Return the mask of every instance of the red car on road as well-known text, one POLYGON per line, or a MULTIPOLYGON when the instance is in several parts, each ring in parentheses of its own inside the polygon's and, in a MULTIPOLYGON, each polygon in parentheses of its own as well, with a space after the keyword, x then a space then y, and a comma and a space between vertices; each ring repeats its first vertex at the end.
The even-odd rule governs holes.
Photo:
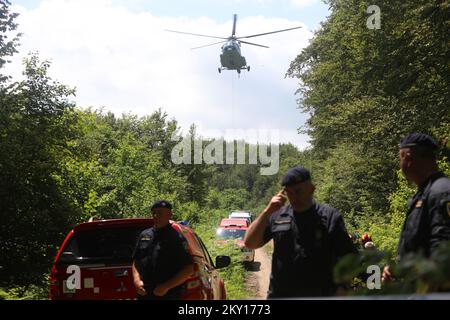
MULTIPOLYGON (((85 300, 116 299, 135 299, 137 295, 133 283, 131 268, 132 264, 132 256, 139 234, 145 229, 150 228, 153 224, 153 219, 118 219, 114 220, 104 220, 82 223, 69 232, 56 256, 50 275, 50 290, 49 297, 53 300, 85 300)), ((190 300, 205 299, 226 299, 226 293, 224 283, 216 270, 230 265, 230 258, 226 256, 217 256, 214 264, 201 239, 197 236, 193 230, 181 223, 171 221, 171 226, 185 237, 189 246, 189 251, 194 261, 195 269, 193 276, 184 284, 182 299, 190 300)))
POLYGON ((220 242, 234 241, 241 252, 241 257, 244 262, 254 262, 255 254, 255 250, 246 247, 243 240, 245 236, 246 231, 248 230, 249 224, 248 220, 244 219, 235 219, 225 218, 221 220, 219 227, 216 232, 216 235, 220 242))
POLYGON ((234 227, 246 229, 249 227, 249 223, 248 220, 244 219, 238 219, 240 218, 235 219, 231 218, 225 218, 221 220, 220 225, 221 228, 225 228, 234 227))

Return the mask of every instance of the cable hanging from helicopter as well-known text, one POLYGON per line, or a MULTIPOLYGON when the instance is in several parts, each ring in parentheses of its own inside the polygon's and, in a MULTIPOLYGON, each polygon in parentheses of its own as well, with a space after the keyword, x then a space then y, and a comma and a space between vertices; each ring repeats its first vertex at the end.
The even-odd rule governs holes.
POLYGON ((221 67, 217 68, 219 73, 223 70, 236 70, 239 75, 242 70, 250 71, 250 67, 247 63, 245 58, 241 52, 241 43, 252 45, 264 48, 270 48, 267 46, 258 44, 242 40, 248 38, 257 37, 270 34, 288 31, 301 28, 301 26, 274 31, 251 35, 248 36, 236 37, 236 29, 237 15, 233 14, 233 27, 231 36, 227 37, 221 37, 185 32, 173 30, 165 30, 165 31, 196 36, 220 39, 221 41, 192 48, 190 49, 198 49, 223 43, 221 50, 220 59, 221 67))

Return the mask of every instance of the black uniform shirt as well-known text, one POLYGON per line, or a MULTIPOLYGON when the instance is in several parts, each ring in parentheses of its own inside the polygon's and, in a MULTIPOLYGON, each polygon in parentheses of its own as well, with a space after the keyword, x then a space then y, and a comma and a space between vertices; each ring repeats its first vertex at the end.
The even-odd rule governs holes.
POLYGON ((265 231, 264 241, 274 240, 274 249, 272 263, 272 270, 269 289, 268 298, 282 297, 319 296, 328 296, 334 294, 335 286, 333 282, 333 268, 339 258, 347 254, 358 253, 350 239, 346 230, 343 219, 337 210, 328 206, 315 203, 307 212, 295 213, 290 205, 286 205, 271 215, 268 226, 265 231))
MULTIPOLYGON (((176 275, 184 266, 194 263, 188 251, 187 240, 169 224, 169 225, 161 229, 154 229, 152 228, 144 230, 139 236, 133 257, 136 263, 136 267, 143 280, 145 288, 148 294, 151 294, 156 286, 165 282, 176 275)), ((182 285, 169 290, 166 296, 175 296, 179 295, 182 287, 182 285)))
POLYGON ((419 188, 417 193, 410 199, 406 217, 400 237, 398 248, 398 254, 401 259, 406 253, 423 253, 427 258, 442 241, 450 240, 450 179, 446 177, 443 173, 439 172, 429 177, 419 188))

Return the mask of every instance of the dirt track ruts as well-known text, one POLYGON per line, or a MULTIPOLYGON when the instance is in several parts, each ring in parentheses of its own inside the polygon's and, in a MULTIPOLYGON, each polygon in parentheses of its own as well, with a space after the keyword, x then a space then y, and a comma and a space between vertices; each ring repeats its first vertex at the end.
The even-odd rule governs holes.
POLYGON ((271 269, 271 256, 267 252, 266 246, 270 246, 272 244, 267 244, 264 247, 260 248, 255 251, 255 260, 253 264, 249 265, 247 279, 247 286, 250 291, 255 292, 254 296, 248 297, 251 299, 266 299, 269 285, 271 269))

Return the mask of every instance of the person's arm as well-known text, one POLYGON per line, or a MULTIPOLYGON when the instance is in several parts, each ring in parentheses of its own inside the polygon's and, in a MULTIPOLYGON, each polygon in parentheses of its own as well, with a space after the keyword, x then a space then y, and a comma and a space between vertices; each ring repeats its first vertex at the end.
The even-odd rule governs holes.
POLYGON ((167 281, 158 285, 155 289, 154 288, 153 294, 157 296, 162 296, 166 295, 169 290, 182 284, 190 278, 194 271, 194 265, 193 263, 185 266, 173 277, 167 281))
POLYGON ((265 232, 269 224, 269 219, 271 215, 282 207, 285 203, 286 199, 280 191, 277 195, 272 198, 268 205, 259 215, 255 221, 251 224, 246 232, 244 240, 245 246, 251 249, 257 249, 265 245, 268 241, 265 236, 265 232))
POLYGON ((384 267, 381 279, 383 283, 386 282, 393 280, 392 272, 389 265, 384 266, 384 267))
POLYGON ((132 271, 133 283, 135 287, 137 294, 143 296, 147 294, 146 290, 144 288, 144 284, 141 276, 136 266, 136 259, 141 259, 142 257, 142 253, 140 249, 139 251, 139 246, 141 242, 142 236, 142 232, 139 236, 134 250, 132 256, 133 263, 132 264, 132 271))
POLYGON ((430 251, 430 255, 442 242, 450 240, 450 194, 445 193, 441 194, 443 193, 430 196, 429 203, 430 238, 429 243, 430 251))
MULTIPOLYGON (((340 213, 336 210, 333 214, 332 222, 333 228, 331 231, 332 239, 333 250, 335 254, 337 264, 340 260, 340 259, 347 255, 352 254, 357 255, 358 251, 357 249, 351 240, 348 234, 343 218, 340 213)), ((337 287, 336 295, 345 295, 348 290, 349 290, 351 285, 351 281, 347 282, 336 283, 337 287)), ((366 273, 361 273, 359 276, 364 279, 366 273)))
POLYGON ((169 250, 171 250, 171 254, 174 259, 173 263, 178 263, 181 269, 172 277, 168 280, 164 282, 157 285, 153 291, 153 294, 157 296, 162 296, 166 295, 169 290, 183 284, 185 282, 191 277, 194 272, 194 262, 192 257, 189 251, 189 246, 185 237, 181 234, 177 232, 177 238, 173 240, 173 247, 169 250))
POLYGON ((357 249, 351 240, 348 234, 342 215, 336 211, 333 216, 333 228, 331 231, 333 242, 334 250, 337 258, 339 259, 348 254, 359 254, 357 249))
POLYGON ((135 261, 134 260, 132 266, 132 270, 133 282, 137 293, 142 296, 147 294, 146 290, 144 288, 144 284, 140 275, 135 265, 135 261))

